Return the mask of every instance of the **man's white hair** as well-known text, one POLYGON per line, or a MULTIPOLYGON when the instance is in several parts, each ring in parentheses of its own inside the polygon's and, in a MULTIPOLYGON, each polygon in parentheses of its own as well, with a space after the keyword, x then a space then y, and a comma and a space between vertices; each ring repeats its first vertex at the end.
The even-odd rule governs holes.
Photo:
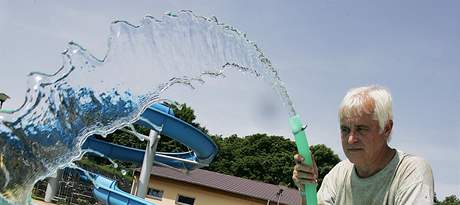
POLYGON ((370 86, 360 87, 349 90, 343 99, 341 104, 339 108, 339 120, 346 118, 360 116, 365 113, 368 114, 372 114, 374 119, 378 121, 380 129, 380 132, 383 132, 385 126, 388 121, 393 119, 392 106, 392 98, 390 92, 386 89, 380 86, 372 85, 370 86))

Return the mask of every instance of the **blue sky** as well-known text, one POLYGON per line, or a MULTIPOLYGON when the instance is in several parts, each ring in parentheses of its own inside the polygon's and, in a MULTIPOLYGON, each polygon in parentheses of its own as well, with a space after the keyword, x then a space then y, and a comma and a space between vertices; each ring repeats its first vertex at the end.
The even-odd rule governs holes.
MULTIPOLYGON (((164 12, 186 9, 203 16, 216 16, 220 21, 234 26, 247 34, 248 38, 256 42, 277 68, 298 112, 309 126, 307 130, 312 144, 325 144, 333 149, 343 159, 338 130, 337 107, 346 91, 353 87, 371 84, 378 84, 389 88, 393 95, 395 123, 391 146, 424 157, 433 167, 436 191, 440 199, 451 194, 460 195, 460 96, 458 79, 460 75, 460 1, 430 1, 420 0, 371 2, 367 1, 245 1, 241 0, 203 1, 162 1, 158 0, 132 1, 16 1, 0 0, 0 91, 9 94, 12 98, 4 104, 4 108, 13 108, 22 103, 26 87, 26 75, 33 70, 53 74, 61 64, 60 52, 64 50, 68 41, 76 41, 98 57, 105 55, 110 22, 114 20, 126 20, 136 24, 146 15, 160 17, 164 12)), ((176 88, 167 93, 169 98, 186 102, 196 109, 199 122, 205 125, 214 133, 246 135, 261 132, 291 137, 287 121, 288 115, 275 93, 264 82, 236 73, 229 73, 225 80, 210 79, 204 86, 192 91, 176 88)))

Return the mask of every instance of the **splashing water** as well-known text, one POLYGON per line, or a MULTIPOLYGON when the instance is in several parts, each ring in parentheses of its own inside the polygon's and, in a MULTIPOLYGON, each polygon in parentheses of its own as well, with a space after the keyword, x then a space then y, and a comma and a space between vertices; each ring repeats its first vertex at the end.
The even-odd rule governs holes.
POLYGON ((265 79, 280 95, 291 116, 295 116, 295 111, 284 87, 278 76, 277 72, 255 43, 247 39, 246 35, 231 26, 220 23, 217 19, 198 16, 187 10, 168 14, 159 19, 149 16, 145 17, 138 27, 122 20, 111 23, 108 50, 104 58, 100 59, 93 56, 81 46, 71 41, 63 55, 63 65, 55 74, 31 73, 28 77, 28 87, 24 104, 12 113, 0 113, 0 145, 1 149, 0 176, 0 201, 5 200, 12 204, 26 204, 30 202, 31 189, 36 182, 55 172, 59 168, 68 166, 71 161, 79 158, 82 154, 80 147, 88 135, 95 134, 106 135, 137 120, 140 114, 151 104, 161 100, 161 94, 172 85, 185 85, 193 88, 198 83, 204 83, 204 76, 219 76, 229 69, 244 71, 265 79))

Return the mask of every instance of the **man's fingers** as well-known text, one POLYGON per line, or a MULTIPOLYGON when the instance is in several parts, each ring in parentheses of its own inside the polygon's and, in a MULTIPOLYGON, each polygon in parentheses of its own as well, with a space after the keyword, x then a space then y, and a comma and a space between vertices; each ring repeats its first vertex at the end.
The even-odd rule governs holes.
POLYGON ((298 187, 301 186, 302 186, 307 183, 317 183, 317 179, 314 175, 310 174, 308 174, 300 172, 294 172, 293 176, 292 178, 294 182, 295 182, 298 187))
POLYGON ((298 188, 303 189, 304 184, 311 183, 317 183, 318 172, 315 159, 313 153, 313 148, 312 146, 310 147, 312 162, 313 160, 313 165, 309 166, 305 164, 304 159, 300 154, 295 154, 294 156, 294 160, 296 164, 294 167, 293 174, 292 178, 298 188))
MULTIPOLYGON (((297 164, 304 163, 304 158, 299 154, 295 154, 294 156, 294 160, 297 164)), ((312 152, 311 154, 312 160, 313 161, 313 165, 316 166, 316 161, 314 156, 312 152)))
POLYGON ((294 170, 295 169, 303 170, 309 172, 309 170, 314 170, 316 175, 318 175, 317 165, 316 162, 313 157, 313 164, 312 166, 306 165, 304 161, 302 156, 298 154, 297 154, 295 155, 294 156, 294 160, 296 164, 297 168, 295 166, 294 170), (300 166, 297 166, 298 165, 300 166))
POLYGON ((313 167, 302 164, 298 164, 294 166, 294 170, 301 172, 312 173, 310 174, 315 174, 315 171, 313 167))
POLYGON ((294 157, 294 161, 299 164, 300 163, 302 163, 304 159, 303 158, 300 154, 295 154, 294 157))
POLYGON ((311 173, 302 172, 294 170, 293 177, 294 175, 296 179, 301 180, 315 180, 317 178, 315 174, 311 173))

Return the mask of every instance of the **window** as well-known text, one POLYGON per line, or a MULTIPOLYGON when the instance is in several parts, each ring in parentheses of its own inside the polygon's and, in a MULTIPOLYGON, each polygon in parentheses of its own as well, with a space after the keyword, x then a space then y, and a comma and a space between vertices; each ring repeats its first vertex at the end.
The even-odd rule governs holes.
POLYGON ((148 188, 148 190, 147 195, 151 196, 153 198, 158 200, 162 200, 162 199, 164 192, 162 190, 158 190, 153 188, 148 188))
POLYGON ((186 196, 178 195, 176 202, 176 204, 183 205, 194 205, 195 199, 195 198, 188 197, 186 196))

